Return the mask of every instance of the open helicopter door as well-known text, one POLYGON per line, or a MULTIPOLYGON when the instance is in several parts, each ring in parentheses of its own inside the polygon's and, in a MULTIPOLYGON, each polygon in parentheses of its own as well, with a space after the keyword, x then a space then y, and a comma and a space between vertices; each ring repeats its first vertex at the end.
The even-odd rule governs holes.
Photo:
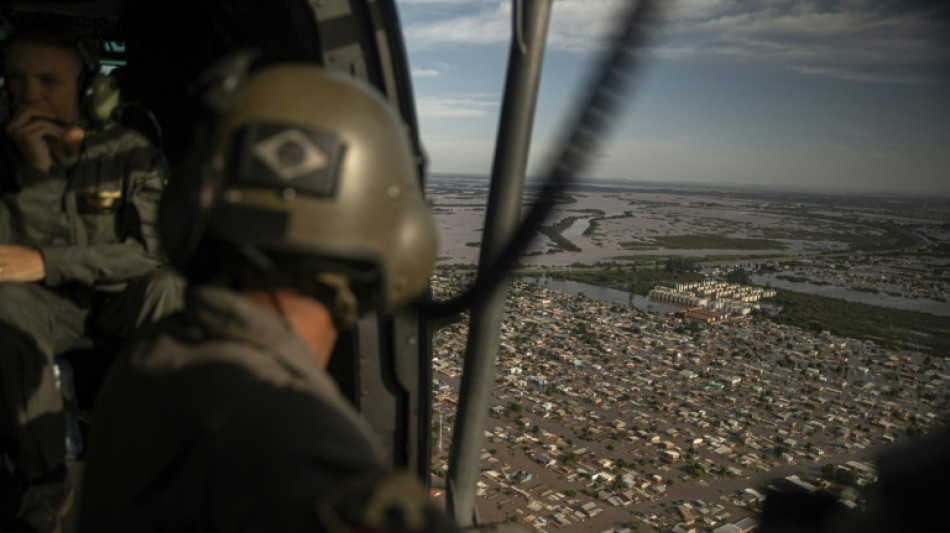
MULTIPOLYGON (((339 340, 330 368, 341 388, 371 424, 387 448, 393 464, 414 471, 423 481, 429 478, 429 416, 431 369, 431 329, 428 322, 420 317, 418 310, 410 308, 387 318, 371 315, 361 320, 356 329, 339 340)), ((365 79, 381 90, 399 111, 410 131, 410 137, 417 157, 420 188, 423 180, 425 161, 420 144, 410 77, 398 15, 393 0, 342 0, 333 2, 298 2, 311 7, 316 25, 317 44, 322 62, 327 68, 365 79)))
MULTIPOLYGON (((361 320, 355 330, 340 339, 330 369, 344 392, 368 420, 386 446, 394 465, 409 469, 426 481, 429 476, 429 415, 431 371, 431 329, 428 322, 421 318, 417 309, 409 308, 387 318, 371 315, 361 320)), ((421 188, 425 162, 419 140, 411 82, 399 20, 393 0, 348 0, 318 3, 314 8, 319 46, 324 66, 365 79, 380 89, 399 111, 410 130, 410 136, 417 158, 421 188)))

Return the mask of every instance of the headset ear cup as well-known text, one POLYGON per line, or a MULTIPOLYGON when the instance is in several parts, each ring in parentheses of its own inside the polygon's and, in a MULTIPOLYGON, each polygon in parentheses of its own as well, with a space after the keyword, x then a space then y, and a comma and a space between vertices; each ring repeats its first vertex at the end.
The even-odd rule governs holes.
POLYGON ((75 49, 83 64, 83 68, 77 81, 78 97, 79 108, 85 120, 95 126, 103 124, 110 116, 102 120, 89 112, 96 98, 97 84, 103 85, 101 79, 106 76, 100 73, 98 51, 99 41, 94 39, 76 39, 75 44, 75 49))
POLYGON ((103 74, 93 74, 90 78, 84 91, 81 105, 87 121, 94 125, 101 125, 107 123, 113 118, 114 114, 120 103, 120 93, 117 80, 111 76, 103 74))

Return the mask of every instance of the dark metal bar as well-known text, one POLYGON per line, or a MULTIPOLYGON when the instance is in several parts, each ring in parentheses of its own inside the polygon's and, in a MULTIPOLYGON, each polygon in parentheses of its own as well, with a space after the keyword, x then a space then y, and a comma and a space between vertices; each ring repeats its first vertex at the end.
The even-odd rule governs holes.
MULTIPOLYGON (((505 92, 498 132, 479 265, 480 269, 493 265, 520 222, 522 197, 536 101, 552 0, 525 1, 515 0, 512 7, 513 32, 505 92)), ((463 527, 476 525, 478 520, 474 499, 479 466, 479 457, 488 413, 507 286, 500 283, 482 303, 472 309, 467 346, 459 395, 459 404, 449 461, 447 492, 448 507, 457 524, 463 527)))

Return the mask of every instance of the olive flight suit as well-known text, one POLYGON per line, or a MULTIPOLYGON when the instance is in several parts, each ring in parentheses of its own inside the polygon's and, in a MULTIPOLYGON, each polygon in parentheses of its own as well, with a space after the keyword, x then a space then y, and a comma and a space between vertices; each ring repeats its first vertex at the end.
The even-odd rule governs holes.
POLYGON ((140 134, 117 124, 88 134, 81 154, 66 167, 56 166, 47 174, 25 163, 0 168, 0 244, 31 247, 41 252, 45 266, 45 280, 27 283, 0 281, 0 407, 5 424, 0 429, 0 449, 14 459, 18 473, 27 481, 39 478, 62 465, 65 458, 65 428, 62 396, 55 384, 53 369, 56 356, 69 349, 83 335, 111 335, 124 339, 140 326, 181 307, 184 282, 165 267, 156 232, 158 202, 163 189, 161 153, 140 134))
POLYGON ((80 532, 131 531, 142 533, 162 531, 324 531, 317 503, 322 493, 355 474, 385 471, 385 457, 380 442, 316 360, 306 343, 278 314, 230 290, 203 285, 188 292, 185 310, 148 329, 114 364, 100 390, 88 450, 80 514, 80 532))

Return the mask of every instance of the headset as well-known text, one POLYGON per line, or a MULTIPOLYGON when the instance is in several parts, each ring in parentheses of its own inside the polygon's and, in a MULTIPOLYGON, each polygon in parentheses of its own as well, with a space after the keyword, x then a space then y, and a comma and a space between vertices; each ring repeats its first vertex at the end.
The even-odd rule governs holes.
POLYGON ((77 40, 76 50, 85 63, 77 84, 79 108, 86 122, 93 127, 102 127, 113 119, 120 102, 120 93, 117 79, 102 72, 98 58, 102 43, 97 39, 77 40))
MULTIPOLYGON (((101 128, 113 120, 120 102, 120 93, 117 80, 101 71, 99 60, 100 40, 91 38, 62 39, 66 43, 72 41, 72 48, 80 58, 83 65, 77 81, 77 100, 82 119, 87 126, 94 129, 101 128)), ((18 32, 14 32, 5 38, 0 48, 0 123, 5 123, 12 117, 11 98, 6 85, 5 55, 7 41, 18 32)), ((55 31, 52 27, 39 29, 29 28, 22 30, 39 35, 55 35, 55 31)), ((58 46, 51 43, 50 46, 58 46)))

